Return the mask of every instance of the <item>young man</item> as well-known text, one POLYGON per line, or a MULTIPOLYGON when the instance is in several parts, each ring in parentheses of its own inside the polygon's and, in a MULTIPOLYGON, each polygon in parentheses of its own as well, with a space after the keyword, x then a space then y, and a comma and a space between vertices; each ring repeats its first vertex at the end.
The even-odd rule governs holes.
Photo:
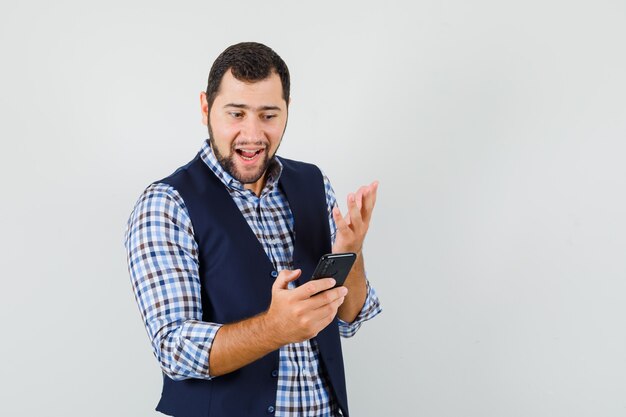
POLYGON ((140 197, 129 220, 125 243, 133 288, 153 349, 164 373, 163 393, 156 410, 175 416, 245 416, 274 414, 278 416, 348 416, 348 410, 340 338, 353 336, 362 323, 381 312, 377 297, 365 277, 362 248, 376 200, 377 182, 362 187, 347 197, 348 213, 341 215, 329 182, 316 166, 275 156, 287 124, 290 82, 287 66, 272 49, 257 43, 241 43, 227 48, 217 59, 211 68, 206 92, 200 93, 201 111, 210 135, 195 159, 166 178, 149 186, 140 197), (334 288, 334 279, 309 280, 320 256, 328 253, 355 252, 358 258, 343 286, 334 288))

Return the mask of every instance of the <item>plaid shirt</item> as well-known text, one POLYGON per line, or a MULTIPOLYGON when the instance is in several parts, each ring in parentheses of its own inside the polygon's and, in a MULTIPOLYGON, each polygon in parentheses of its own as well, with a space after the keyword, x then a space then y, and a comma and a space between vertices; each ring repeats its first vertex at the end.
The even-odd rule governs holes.
MULTIPOLYGON (((140 197, 129 219, 125 239, 132 286, 154 352, 164 373, 174 380, 192 378, 211 379, 209 372, 209 354, 214 337, 222 324, 202 321, 201 286, 198 268, 198 249, 191 223, 184 201, 175 189, 166 184, 156 183, 149 186, 140 197)), ((293 269, 294 220, 286 198, 277 185, 283 167, 278 160, 270 166, 266 183, 261 195, 257 196, 223 170, 206 140, 201 149, 201 158, 224 184, 277 270, 293 269)), ((279 351, 279 368, 275 416, 335 416, 340 414, 319 359, 318 347, 313 339, 284 346, 279 351)), ((376 294, 367 282, 367 298, 361 311, 353 323, 339 322, 340 336, 350 337, 355 334, 363 322, 376 316, 381 310, 376 294)), ((324 177, 331 235, 334 242, 336 228, 331 212, 336 203, 334 192, 326 176, 324 177)))

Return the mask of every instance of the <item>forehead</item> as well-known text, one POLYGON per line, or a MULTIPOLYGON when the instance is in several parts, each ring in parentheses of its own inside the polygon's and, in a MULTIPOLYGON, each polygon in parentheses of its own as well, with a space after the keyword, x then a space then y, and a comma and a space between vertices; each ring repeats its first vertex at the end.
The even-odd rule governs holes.
POLYGON ((285 102, 282 96, 282 86, 280 78, 274 71, 270 76, 262 80, 254 82, 249 82, 238 80, 232 75, 231 71, 227 71, 222 78, 214 103, 223 105, 230 103, 245 104, 253 106, 267 105, 280 106, 284 106, 285 102))

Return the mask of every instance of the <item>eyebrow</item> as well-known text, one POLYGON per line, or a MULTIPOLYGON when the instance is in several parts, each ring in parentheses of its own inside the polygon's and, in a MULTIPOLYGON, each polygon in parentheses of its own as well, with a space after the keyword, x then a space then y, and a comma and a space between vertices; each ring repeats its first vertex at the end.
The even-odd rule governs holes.
POLYGON ((229 103, 223 106, 225 108, 231 107, 243 109, 248 110, 263 111, 272 110, 281 111, 282 109, 278 106, 268 105, 260 106, 256 108, 252 108, 249 106, 245 104, 233 103, 229 103))

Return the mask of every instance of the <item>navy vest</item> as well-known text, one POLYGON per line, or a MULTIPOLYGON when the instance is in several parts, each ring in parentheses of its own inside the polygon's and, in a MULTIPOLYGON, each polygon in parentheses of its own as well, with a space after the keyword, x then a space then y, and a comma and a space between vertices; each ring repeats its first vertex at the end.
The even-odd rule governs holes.
MULTIPOLYGON (((203 321, 227 324, 254 316, 267 310, 271 301, 271 288, 276 274, 272 263, 223 184, 198 155, 192 161, 161 181, 174 187, 182 197, 189 213, 199 251, 199 270, 202 288, 203 321)), ((275 409, 279 352, 275 351, 238 370, 211 380, 191 379, 175 381, 163 374, 163 392, 156 411, 179 417, 230 417, 269 416, 275 409)), ((311 275, 321 255, 331 252, 330 236, 323 178, 318 168, 313 165, 281 158, 283 170, 278 183, 288 200, 294 218, 295 244, 293 255, 294 266, 303 270, 298 283, 304 283, 311 275)), ((332 392, 344 414, 348 416, 344 369, 337 318, 315 338, 319 347, 322 365, 326 369, 332 392)))

